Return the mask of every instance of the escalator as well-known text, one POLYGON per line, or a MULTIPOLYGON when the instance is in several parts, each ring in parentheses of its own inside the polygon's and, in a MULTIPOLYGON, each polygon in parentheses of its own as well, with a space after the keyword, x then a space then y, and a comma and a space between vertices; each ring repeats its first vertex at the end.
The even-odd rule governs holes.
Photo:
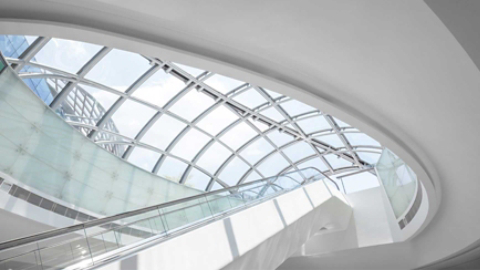
MULTIPOLYGON (((308 194, 307 189, 316 186, 322 189, 317 195, 321 194, 325 197, 323 202, 328 201, 327 194, 331 198, 343 198, 337 189, 334 182, 313 168, 308 168, 278 176, 246 183, 238 186, 222 189, 169 202, 111 216, 14 240, 0 243, 0 269, 5 270, 88 269, 100 268, 112 262, 121 262, 124 258, 129 258, 139 252, 168 242, 176 238, 248 210, 253 211, 261 205, 270 201, 280 210, 276 200, 296 191, 300 194, 305 194, 312 205, 308 211, 315 209, 314 201, 315 192, 308 194), (303 175, 305 180, 298 181, 298 175, 303 175)), ((236 256, 232 256, 231 260, 222 266, 226 266, 241 257, 237 246, 236 256)), ((284 226, 288 227, 290 221, 283 217, 282 222, 284 226)), ((292 209, 296 212, 301 212, 301 209, 292 209)))

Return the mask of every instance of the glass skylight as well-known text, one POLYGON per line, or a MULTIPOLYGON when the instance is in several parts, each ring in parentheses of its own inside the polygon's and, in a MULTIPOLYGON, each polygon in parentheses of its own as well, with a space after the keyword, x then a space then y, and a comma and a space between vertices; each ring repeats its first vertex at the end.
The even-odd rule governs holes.
POLYGON ((171 75, 167 74, 162 70, 158 71, 142 84, 133 94, 133 96, 158 106, 162 107, 184 88, 185 84, 180 80, 171 75))
POLYGON ((28 36, 10 36, 0 36, 0 51, 14 63, 21 63, 18 73, 33 92, 70 124, 105 149, 135 165, 169 180, 204 190, 212 190, 275 175, 279 173, 299 168, 314 167, 328 174, 364 169, 376 163, 383 148, 377 141, 340 120, 306 104, 271 90, 201 69, 169 61, 158 55, 148 56, 93 44, 56 38, 28 36), (21 55, 29 46, 37 52, 31 59, 21 59, 21 55), (42 77, 31 78, 32 73, 43 73, 42 77), (73 73, 77 81, 73 81, 65 73, 73 73), (344 137, 349 143, 345 146, 340 136, 344 137), (89 71, 84 75, 81 71, 85 66, 89 71))

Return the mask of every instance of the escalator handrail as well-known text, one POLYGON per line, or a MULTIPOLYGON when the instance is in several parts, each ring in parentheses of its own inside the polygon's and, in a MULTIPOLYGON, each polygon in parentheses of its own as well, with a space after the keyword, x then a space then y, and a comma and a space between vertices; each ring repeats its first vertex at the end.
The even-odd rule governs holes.
MULTIPOLYGON (((242 187, 251 185, 262 182, 271 183, 275 182, 279 177, 296 172, 303 171, 309 169, 314 169, 320 173, 325 178, 331 179, 326 176, 317 169, 312 167, 308 167, 303 169, 276 176, 253 181, 235 186, 187 197, 155 205, 129 211, 106 217, 98 219, 87 221, 83 223, 61 228, 51 230, 37 234, 20 238, 7 241, 0 243, 0 251, 1 251, 28 244, 38 241, 54 237, 56 237, 77 231, 106 224, 115 221, 134 216, 161 208, 163 208, 212 195, 234 190, 242 187), (269 182, 270 178, 275 180, 269 182)), ((302 185, 306 183, 303 181, 302 185)))

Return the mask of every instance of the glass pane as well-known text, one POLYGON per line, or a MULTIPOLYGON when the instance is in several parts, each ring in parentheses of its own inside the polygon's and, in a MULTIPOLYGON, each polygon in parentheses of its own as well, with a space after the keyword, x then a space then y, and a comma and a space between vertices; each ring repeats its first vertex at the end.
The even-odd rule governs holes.
POLYGON ((267 101, 256 89, 252 88, 234 97, 233 99, 251 109, 252 109, 258 106, 267 102, 267 101))
POLYGON ((120 106, 120 108, 113 114, 112 119, 117 127, 121 134, 131 138, 134 138, 137 134, 145 125, 152 117, 156 112, 156 111, 146 106, 136 102, 128 100, 120 106))
POLYGON ((268 128, 269 130, 269 126, 259 121, 255 121, 255 120, 250 119, 248 120, 247 121, 252 124, 259 130, 261 131, 259 132, 265 132, 268 128))
POLYGON ((251 172, 249 176, 248 176, 244 182, 245 183, 246 183, 257 180, 262 179, 262 178, 259 174, 254 171, 252 172, 251 172))
POLYGON ((258 169, 263 175, 267 177, 276 175, 277 174, 282 170, 288 166, 289 166, 289 164, 286 159, 282 157, 280 153, 276 153, 266 159, 258 168, 258 169))
POLYGON ((314 108, 299 101, 295 100, 291 100, 281 104, 281 107, 291 116, 295 116, 301 114, 302 114, 309 112, 318 110, 314 108))
POLYGON ((61 70, 72 73, 76 73, 103 47, 101 46, 77 41, 52 38, 35 56, 35 61, 42 64, 61 70))
POLYGON ((331 126, 323 116, 314 116, 316 117, 311 117, 307 119, 299 121, 297 123, 303 131, 307 134, 318 131, 328 129, 332 129, 332 127, 331 126))
POLYGON ((157 152, 137 146, 134 149, 130 155, 128 159, 129 162, 135 165, 148 171, 152 171, 153 168, 159 158, 160 158, 161 154, 157 152))
POLYGON ((119 96, 106 91, 102 90, 83 84, 79 84, 77 88, 79 88, 84 91, 92 95, 96 102, 102 107, 104 112, 106 111, 118 100, 119 96))
POLYGON ((380 154, 371 153, 361 152, 356 152, 360 159, 370 164, 376 164, 378 161, 380 157, 380 154))
POLYGON ((206 94, 198 92, 195 90, 190 90, 187 94, 178 101, 171 107, 170 111, 189 121, 191 121, 197 117, 208 108, 212 106, 214 103, 213 99, 207 96, 206 94))
POLYGON ((167 179, 178 183, 183 175, 184 172, 188 165, 185 163, 181 161, 171 157, 166 157, 160 169, 157 174, 167 179))
POLYGON ((224 163, 228 157, 232 154, 228 149, 217 142, 214 142, 209 148, 202 156, 196 164, 212 174, 216 174, 215 173, 222 163, 224 163))
POLYGON ((279 147, 284 145, 288 143, 289 142, 293 141, 294 137, 290 135, 288 135, 284 133, 279 132, 278 130, 276 130, 269 132, 267 135, 270 140, 272 140, 273 143, 279 147))
POLYGON ((279 111, 274 107, 271 107, 267 109, 260 112, 263 115, 270 119, 275 121, 279 123, 280 122, 284 121, 285 119, 279 111))
POLYGON ((284 96, 281 94, 267 89, 263 89, 267 92, 267 94, 274 99, 278 98, 279 97, 284 96))
POLYGON ((138 54, 120 50, 114 49, 105 56, 85 77, 85 78, 108 86, 123 92, 129 87, 143 74, 150 68, 150 64, 145 58, 138 54))
POLYGON ((239 154, 246 159, 250 164, 254 164, 267 154, 274 150, 274 147, 263 138, 260 138, 251 144, 244 150, 239 154))
POLYGON ((322 141, 327 144, 332 146, 336 148, 343 147, 345 146, 339 136, 335 134, 331 134, 333 135, 327 135, 315 137, 315 139, 322 141))
POLYGON ((257 135, 257 133, 250 127, 245 123, 244 122, 240 122, 240 123, 233 127, 233 128, 220 138, 221 140, 234 150, 236 150, 241 146, 251 139, 257 135))
POLYGON ((363 133, 345 133, 345 136, 351 145, 364 145, 381 146, 380 143, 375 140, 369 136, 363 133))
POLYGON ((335 169, 352 166, 353 164, 349 161, 345 160, 345 159, 333 154, 329 154, 324 156, 325 158, 332 167, 334 169, 335 169))
POLYGON ((208 136, 194 129, 190 129, 176 145, 171 152, 173 154, 183 158, 187 160, 192 160, 193 158, 203 147, 210 139, 208 136))
POLYGON ((198 69, 190 66, 184 65, 177 63, 173 63, 181 69, 185 71, 195 77, 197 77, 204 72, 204 70, 198 69))
POLYGON ((217 182, 215 181, 210 191, 214 191, 217 190, 225 188, 217 182))
POLYGON ((206 80, 203 82, 223 94, 225 94, 238 87, 243 84, 245 83, 241 81, 240 81, 224 76, 217 74, 210 77, 206 80))
POLYGON ((303 168, 313 167, 319 169, 320 171, 324 171, 328 170, 328 169, 324 162, 319 158, 313 158, 300 164, 298 166, 299 169, 305 169, 303 168))
POLYGON ((17 35, 0 35, 0 50, 3 54, 5 57, 18 58, 28 47, 36 38, 37 37, 32 37, 17 35))
POLYGON ((192 168, 186 180, 185 185, 191 187, 202 190, 205 190, 211 178, 209 176, 194 168, 192 168))
POLYGON ((156 147, 160 149, 165 150, 171 142, 187 125, 183 123, 168 115, 165 114, 160 117, 144 135, 141 140, 142 142, 156 147))
POLYGON ((335 117, 332 117, 335 122, 338 126, 342 128, 345 127, 349 127, 351 126, 346 123, 335 117))
POLYGON ((185 88, 185 84, 180 80, 173 76, 164 72, 164 70, 159 70, 154 74, 146 81, 133 93, 133 97, 135 97, 156 105, 162 107, 169 101, 178 93, 185 88))
POLYGON ((233 186, 237 184, 237 183, 244 174, 250 167, 247 164, 237 157, 235 157, 223 170, 219 177, 222 181, 231 186, 233 186))
POLYGON ((289 158, 292 162, 296 162, 301 159, 315 154, 315 152, 314 151, 310 145, 304 142, 300 142, 281 150, 289 157, 289 158))
POLYGON ((222 105, 212 111, 204 118, 197 124, 198 127, 206 131, 212 135, 216 135, 225 128, 239 118, 231 111, 222 105))

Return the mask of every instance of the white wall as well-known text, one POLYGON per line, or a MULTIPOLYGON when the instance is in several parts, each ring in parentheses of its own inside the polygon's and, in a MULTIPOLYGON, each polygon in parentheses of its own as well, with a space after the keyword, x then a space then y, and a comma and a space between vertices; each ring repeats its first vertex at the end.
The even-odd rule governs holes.
POLYGON ((348 226, 343 230, 332 231, 331 229, 321 232, 307 241, 300 251, 295 254, 295 256, 309 256, 330 253, 335 251, 386 244, 393 242, 389 225, 384 207, 384 201, 382 197, 382 187, 377 187, 346 195, 346 196, 353 210, 353 214, 351 218, 348 222, 348 226))

